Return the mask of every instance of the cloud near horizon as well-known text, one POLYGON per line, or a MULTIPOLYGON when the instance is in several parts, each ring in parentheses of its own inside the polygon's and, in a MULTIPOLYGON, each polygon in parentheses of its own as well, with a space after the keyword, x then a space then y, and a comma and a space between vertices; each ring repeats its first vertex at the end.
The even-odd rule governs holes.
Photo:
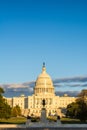
POLYGON ((68 87, 87 87, 87 76, 83 76, 85 77, 79 77, 65 78, 57 79, 53 80, 53 83, 55 87, 65 87, 63 86, 68 87))
MULTIPOLYGON (((75 77, 69 78, 71 77, 67 78, 62 78, 54 79, 53 82, 55 89, 56 94, 59 95, 64 95, 62 94, 67 93, 69 95, 76 96, 79 92, 80 91, 82 90, 80 89, 87 89, 87 77, 85 76, 83 77, 75 77)), ((16 96, 18 91, 18 93, 24 93, 25 95, 29 95, 27 94, 31 95, 33 93, 33 89, 35 85, 35 81, 31 81, 33 82, 27 82, 19 84, 1 84, 0 86, 2 86, 4 88, 5 92, 5 94, 9 95, 7 94, 9 93, 13 93, 13 97, 15 93, 16 96)))
POLYGON ((80 77, 79 75, 78 77, 74 77, 64 78, 60 78, 53 80, 54 83, 58 82, 56 83, 66 82, 64 83, 68 82, 66 83, 73 82, 87 82, 87 76, 82 76, 80 77))
MULTIPOLYGON (((62 78, 54 79, 53 81, 53 85, 56 87, 60 87, 58 88, 63 87, 87 87, 87 77, 85 76, 83 77, 75 77, 69 78, 71 77, 67 78, 62 78)), ((16 84, 1 84, 1 86, 5 89, 6 89, 9 88, 7 89, 13 88, 17 89, 18 88, 29 88, 27 89, 31 88, 30 89, 34 87, 35 85, 35 81, 31 81, 33 82, 27 82, 19 84, 14 83, 16 84)))

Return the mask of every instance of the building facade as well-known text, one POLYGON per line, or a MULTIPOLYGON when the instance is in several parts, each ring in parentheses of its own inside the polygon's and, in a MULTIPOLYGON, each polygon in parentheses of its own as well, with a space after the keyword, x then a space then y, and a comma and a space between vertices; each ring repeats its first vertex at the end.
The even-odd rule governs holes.
POLYGON ((39 116, 41 115, 41 111, 43 107, 46 109, 47 116, 51 114, 51 115, 55 115, 56 114, 60 116, 62 116, 65 114, 61 111, 67 107, 67 105, 73 102, 75 102, 76 98, 74 97, 70 97, 67 95, 66 94, 63 96, 62 97, 58 96, 55 95, 55 91, 54 88, 53 83, 50 76, 47 74, 45 64, 43 64, 42 71, 40 75, 38 77, 35 83, 34 92, 35 93, 31 96, 26 97, 23 95, 22 95, 19 97, 7 98, 7 102, 8 102, 10 106, 15 107, 13 106, 19 105, 22 111, 22 114, 26 116, 29 115, 39 116), (44 101, 44 106, 43 104, 44 101))

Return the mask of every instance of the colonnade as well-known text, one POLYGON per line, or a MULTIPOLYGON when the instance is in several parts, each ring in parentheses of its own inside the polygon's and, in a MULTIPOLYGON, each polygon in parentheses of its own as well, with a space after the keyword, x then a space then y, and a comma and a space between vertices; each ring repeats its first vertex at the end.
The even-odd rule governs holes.
POLYGON ((35 88, 35 94, 40 93, 54 93, 54 88, 35 88))

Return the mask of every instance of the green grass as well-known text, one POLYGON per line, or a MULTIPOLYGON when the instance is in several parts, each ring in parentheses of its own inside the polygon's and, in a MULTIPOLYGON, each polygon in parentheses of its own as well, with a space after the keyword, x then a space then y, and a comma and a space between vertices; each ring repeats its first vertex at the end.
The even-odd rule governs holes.
POLYGON ((55 116, 48 116, 47 120, 48 119, 50 121, 57 121, 57 117, 55 116))
MULTIPOLYGON (((12 117, 14 118, 6 119, 0 119, 0 124, 25 124, 27 119, 23 117, 12 117)), ((84 124, 84 122, 82 122, 78 119, 65 118, 61 118, 61 123, 64 124, 84 124)), ((87 124, 87 120, 85 123, 87 124)), ((52 117, 52 119, 53 119, 53 118, 52 117)))
POLYGON ((4 119, 0 119, 0 124, 25 124, 26 120, 26 118, 22 117, 12 117, 14 118, 4 119))
POLYGON ((87 125, 87 120, 86 122, 82 122, 78 119, 65 118, 61 118, 61 123, 66 124, 82 124, 86 123, 87 125))

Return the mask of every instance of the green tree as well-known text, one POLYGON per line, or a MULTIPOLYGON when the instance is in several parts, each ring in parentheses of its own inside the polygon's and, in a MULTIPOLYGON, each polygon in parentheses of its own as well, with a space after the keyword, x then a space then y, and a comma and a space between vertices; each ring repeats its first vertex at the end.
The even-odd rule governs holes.
POLYGON ((87 119, 87 90, 85 89, 80 92, 76 101, 79 105, 79 111, 77 117, 82 121, 86 121, 87 119))
POLYGON ((21 116, 21 110, 19 106, 17 104, 16 106, 12 108, 11 116, 12 115, 14 117, 21 116))
POLYGON ((87 90, 82 90, 80 94, 79 94, 77 99, 76 102, 72 103, 67 106, 67 109, 66 116, 68 116, 72 118, 76 118, 80 119, 80 120, 85 122, 87 119, 87 99, 86 101, 87 97, 86 99, 87 95, 87 90))
POLYGON ((77 102, 80 100, 85 102, 86 104, 87 102, 87 90, 85 89, 81 91, 78 95, 77 102))
POLYGON ((3 88, 0 87, 0 118, 6 118, 6 119, 10 117, 11 113, 11 108, 7 103, 7 102, 3 97, 2 95, 4 92, 3 88))
POLYGON ((4 92, 3 88, 0 87, 0 93, 1 97, 4 92))
POLYGON ((87 120, 87 105, 85 101, 83 100, 78 100, 77 103, 79 105, 79 109, 77 111, 77 118, 84 122, 87 120))
POLYGON ((81 91, 78 95, 78 97, 82 98, 87 97, 87 90, 85 89, 81 91))
POLYGON ((77 110, 79 109, 79 105, 76 103, 74 102, 72 103, 67 106, 67 109, 66 116, 73 118, 76 118, 77 114, 77 110))

